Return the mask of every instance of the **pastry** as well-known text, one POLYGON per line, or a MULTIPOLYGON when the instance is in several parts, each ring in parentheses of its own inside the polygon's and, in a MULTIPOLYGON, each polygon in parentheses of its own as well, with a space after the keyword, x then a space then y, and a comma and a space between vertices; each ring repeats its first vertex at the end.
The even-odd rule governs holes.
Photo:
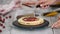
POLYGON ((22 17, 18 19, 18 23, 24 25, 38 25, 44 23, 44 19, 36 17, 22 17))

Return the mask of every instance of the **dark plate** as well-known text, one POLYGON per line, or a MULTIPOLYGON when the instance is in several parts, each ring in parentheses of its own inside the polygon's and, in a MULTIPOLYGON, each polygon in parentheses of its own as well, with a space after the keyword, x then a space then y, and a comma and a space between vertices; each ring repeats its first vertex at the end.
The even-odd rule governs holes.
POLYGON ((36 25, 32 26, 34 25, 29 26, 31 25, 25 25, 19 24, 17 20, 13 22, 13 25, 22 29, 30 29, 30 30, 34 29, 38 29, 46 27, 49 25, 49 22, 46 20, 45 19, 43 24, 36 25))

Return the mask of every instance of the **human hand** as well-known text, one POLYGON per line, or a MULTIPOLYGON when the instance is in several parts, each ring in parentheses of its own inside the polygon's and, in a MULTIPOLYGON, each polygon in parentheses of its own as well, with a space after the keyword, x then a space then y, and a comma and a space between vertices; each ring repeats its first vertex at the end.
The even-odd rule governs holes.
POLYGON ((39 0, 38 4, 39 3, 41 7, 42 8, 46 8, 50 6, 48 5, 51 5, 55 3, 57 1, 55 0, 39 0))
POLYGON ((21 1, 19 0, 15 0, 15 6, 13 7, 18 8, 20 8, 22 6, 20 5, 21 1))
POLYGON ((53 24, 52 27, 53 28, 60 28, 60 20, 59 20, 53 24))
POLYGON ((35 5, 35 2, 27 2, 23 4, 26 4, 24 5, 30 6, 31 5, 35 5))
POLYGON ((29 6, 35 5, 37 2, 36 0, 32 1, 34 0, 28 0, 30 1, 26 1, 22 4, 29 6))
POLYGON ((59 15, 58 20, 60 20, 60 16, 59 15))

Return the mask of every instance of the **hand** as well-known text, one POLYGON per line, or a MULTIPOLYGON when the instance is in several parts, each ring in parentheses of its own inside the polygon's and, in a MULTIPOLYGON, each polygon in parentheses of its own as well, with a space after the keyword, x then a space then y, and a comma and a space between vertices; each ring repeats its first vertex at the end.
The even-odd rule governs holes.
POLYGON ((20 3, 22 2, 20 0, 16 0, 15 3, 15 8, 21 8, 20 3))
POLYGON ((53 28, 60 28, 60 20, 59 20, 53 24, 52 27, 53 28))
POLYGON ((60 16, 59 15, 58 20, 60 20, 60 16))
POLYGON ((57 0, 39 0, 39 3, 42 8, 46 8, 50 6, 49 5, 55 4, 53 3, 57 0))
POLYGON ((22 3, 28 6, 34 5, 38 2, 36 1, 27 1, 24 3, 22 3))

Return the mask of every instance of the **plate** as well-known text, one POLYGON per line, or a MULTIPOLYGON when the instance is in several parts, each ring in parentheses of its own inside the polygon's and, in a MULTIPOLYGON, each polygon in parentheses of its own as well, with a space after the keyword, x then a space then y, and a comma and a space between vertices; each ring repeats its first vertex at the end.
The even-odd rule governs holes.
POLYGON ((37 25, 32 26, 34 25, 25 25, 19 24, 17 20, 13 22, 13 25, 19 28, 23 29, 27 29, 31 30, 34 29, 38 29, 46 27, 50 24, 49 23, 47 20, 44 20, 44 23, 37 25))

